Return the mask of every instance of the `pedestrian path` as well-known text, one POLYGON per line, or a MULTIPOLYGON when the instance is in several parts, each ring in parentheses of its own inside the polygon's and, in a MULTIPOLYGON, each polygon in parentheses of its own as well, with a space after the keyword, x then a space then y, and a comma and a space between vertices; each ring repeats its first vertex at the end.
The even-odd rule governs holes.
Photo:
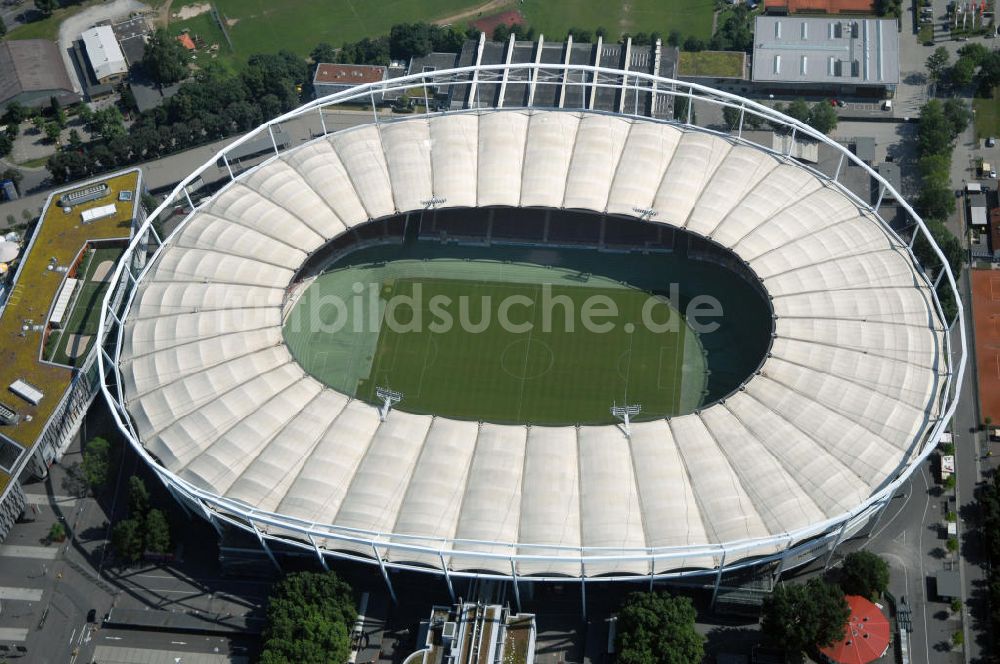
POLYGON ((28 558, 54 560, 58 555, 58 547, 11 545, 0 545, 0 557, 17 558, 28 558))
POLYGON ((96 647, 94 659, 105 664, 175 664, 180 661, 186 664, 246 664, 250 659, 244 656, 213 653, 206 653, 126 647, 119 647, 100 645, 96 647))
POLYGON ((26 641, 28 633, 28 628, 0 628, 0 641, 7 642, 21 642, 26 641))
POLYGON ((77 498, 71 496, 42 494, 26 493, 26 503, 33 505, 46 505, 53 503, 63 506, 71 506, 76 503, 77 498))
POLYGON ((34 602, 40 601, 43 593, 42 589, 31 588, 5 587, 0 586, 0 600, 14 600, 34 602))

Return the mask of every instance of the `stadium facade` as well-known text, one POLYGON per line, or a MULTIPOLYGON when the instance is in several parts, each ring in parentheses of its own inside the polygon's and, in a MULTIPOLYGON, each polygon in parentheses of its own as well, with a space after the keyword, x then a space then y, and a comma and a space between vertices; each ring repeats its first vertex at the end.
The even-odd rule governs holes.
POLYGON ((953 413, 966 358, 964 319, 953 276, 919 217, 890 185, 843 147, 799 122, 740 97, 672 79, 590 66, 528 63, 443 70, 358 87, 303 106, 242 138, 186 178, 137 233, 103 306, 102 387, 122 432, 181 503, 216 526, 250 532, 276 564, 273 550, 291 547, 315 555, 321 565, 343 557, 379 566, 388 583, 390 567, 456 576, 546 581, 698 578, 718 589, 725 572, 765 567, 773 576, 833 552, 844 539, 871 528, 895 491, 935 446, 953 413), (759 277, 774 310, 773 340, 765 361, 734 393, 689 415, 632 424, 630 437, 614 426, 531 427, 456 420, 393 410, 382 422, 378 407, 331 390, 304 372, 282 342, 282 319, 298 269, 318 253, 370 241, 380 221, 429 209, 490 207, 586 210, 603 215, 605 226, 627 217, 711 239, 759 277), (468 100, 464 110, 393 117, 374 113, 370 123, 328 134, 324 113, 390 92, 421 87, 468 100), (508 107, 504 90, 510 86, 583 87, 630 100, 613 112, 584 108, 508 107), (317 137, 274 155, 237 175, 227 153, 290 122, 314 121, 317 137), (797 138, 836 152, 835 171, 827 173, 789 157, 797 138), (785 151, 756 143, 742 128, 751 116, 783 129, 785 151), (877 185, 878 201, 864 200, 840 182, 846 167, 862 169, 877 185), (739 127, 730 134, 692 124, 694 117, 718 117, 724 107, 739 111, 739 127), (898 233, 877 215, 883 197, 896 197, 910 223, 898 233), (188 216, 168 237, 160 237, 153 224, 182 205, 188 216), (678 107, 687 102, 680 121, 657 120, 649 110, 678 107), (932 260, 922 266, 912 253, 918 235, 932 260), (938 293, 957 304, 954 320, 946 320, 938 293), (962 348, 951 348, 949 329, 961 327, 962 348))

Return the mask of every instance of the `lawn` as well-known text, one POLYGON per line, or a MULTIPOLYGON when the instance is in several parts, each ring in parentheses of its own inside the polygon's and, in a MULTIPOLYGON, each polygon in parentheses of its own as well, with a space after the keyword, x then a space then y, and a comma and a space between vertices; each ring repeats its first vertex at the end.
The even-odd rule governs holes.
POLYGON ((58 37, 59 26, 65 20, 78 13, 87 7, 98 3, 93 1, 57 9, 48 17, 10 30, 5 38, 8 40, 41 39, 56 41, 58 37))
POLYGON ((616 40, 622 32, 659 32, 664 38, 673 30, 679 31, 684 37, 691 36, 707 39, 711 37, 714 0, 633 0, 627 3, 595 2, 591 0, 526 0, 518 6, 530 25, 554 40, 562 40, 569 28, 575 27, 591 30, 601 26, 607 29, 611 40, 616 40))
MULTIPOLYGON (((609 406, 625 399, 643 404, 643 417, 665 416, 691 409, 700 399, 705 380, 704 357, 695 336, 682 323, 665 332, 642 324, 642 310, 650 294, 599 278, 585 279, 578 285, 569 285, 564 276, 556 275, 544 290, 539 280, 510 272, 510 281, 479 280, 474 275, 490 267, 470 262, 466 278, 436 278, 425 275, 381 280, 377 333, 347 334, 308 328, 307 335, 285 336, 293 353, 307 371, 329 385, 377 404, 376 386, 404 392, 403 410, 467 419, 515 423, 556 424, 601 424, 610 422, 609 406), (618 315, 593 320, 612 324, 609 330, 586 329, 582 322, 586 301, 598 308, 613 302, 618 315), (506 319, 514 326, 507 329, 499 323, 505 302, 511 302, 506 319), (572 302, 571 325, 566 324, 566 310, 563 302, 572 302), (453 324, 434 325, 449 319, 453 324)), ((324 284, 325 275, 317 280, 289 318, 301 320, 312 296, 324 299, 335 293, 349 293, 344 275, 324 284)), ((652 310, 655 321, 681 320, 679 314, 662 301, 652 310)), ((321 322, 330 326, 336 317, 332 311, 321 315, 321 322)), ((373 320, 366 312, 354 320, 373 320)))
MULTIPOLYGON (((215 5, 225 21, 237 56, 244 58, 250 54, 285 49, 306 56, 318 42, 326 42, 339 46, 346 41, 387 34, 392 25, 405 22, 434 21, 481 5, 485 0, 389 0, 379 3, 312 0, 287 0, 278 4, 261 0, 216 0, 215 5)), ((675 29, 683 34, 706 38, 711 36, 713 5, 712 0, 634 0, 630 3, 599 3, 581 0, 527 0, 517 6, 536 29, 553 39, 562 39, 571 26, 593 31, 601 25, 608 30, 610 39, 616 39, 621 32, 659 32, 664 35, 675 29)), ((201 4, 199 0, 187 0, 171 6, 172 13, 185 5, 201 4)), ((172 32, 178 26, 197 27, 189 21, 171 23, 172 32)), ((196 17, 210 20, 210 13, 196 17)))
POLYGON ((739 78, 743 76, 744 68, 745 54, 741 52, 719 51, 703 51, 699 52, 681 52, 678 67, 678 76, 691 76, 725 78, 739 78))
POLYGON ((70 357, 67 353, 67 344, 73 334, 92 337, 98 332, 101 303, 109 285, 106 281, 92 281, 96 269, 108 260, 113 264, 122 255, 122 248, 116 248, 102 248, 94 250, 85 258, 78 292, 65 326, 60 332, 52 332, 57 336, 50 361, 69 366, 75 366, 86 357, 85 353, 78 354, 80 357, 70 357))
MULTIPOLYGON (((449 15, 481 4, 483 0, 388 0, 384 2, 356 2, 313 0, 287 0, 277 3, 261 0, 216 0, 215 5, 225 21, 237 55, 243 58, 255 53, 270 53, 285 49, 305 57, 320 41, 339 46, 346 41, 387 34, 392 24, 428 20, 449 15)), ((171 12, 175 14, 181 6, 203 4, 198 0, 172 4, 171 12)), ((210 13, 198 17, 210 18, 210 13)), ((176 23, 171 22, 172 31, 176 23)))
POLYGON ((992 99, 974 98, 973 105, 975 112, 975 125, 977 138, 984 139, 991 136, 996 137, 1000 137, 1000 87, 994 89, 992 99))

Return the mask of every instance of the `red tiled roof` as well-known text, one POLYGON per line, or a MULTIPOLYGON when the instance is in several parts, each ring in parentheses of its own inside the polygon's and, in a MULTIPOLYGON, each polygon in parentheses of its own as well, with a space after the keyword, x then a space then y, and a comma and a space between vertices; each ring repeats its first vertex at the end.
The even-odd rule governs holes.
POLYGON ((188 34, 182 34, 178 36, 177 35, 177 39, 184 48, 188 50, 196 50, 196 45, 188 34))
POLYGON ((874 0, 765 0, 765 10, 772 10, 778 9, 793 13, 798 13, 802 12, 835 14, 842 13, 874 13, 874 0))

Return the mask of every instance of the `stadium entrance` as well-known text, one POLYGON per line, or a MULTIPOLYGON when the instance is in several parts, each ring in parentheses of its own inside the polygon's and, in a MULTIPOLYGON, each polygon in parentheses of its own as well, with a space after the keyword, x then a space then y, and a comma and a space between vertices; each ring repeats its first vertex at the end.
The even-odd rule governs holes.
POLYGON ((433 212, 373 222, 355 230, 354 243, 346 243, 293 289, 286 307, 284 334, 288 348, 307 372, 340 392, 380 405, 390 396, 397 408, 410 412, 499 423, 551 425, 615 423, 612 405, 632 405, 634 422, 690 413, 733 392, 758 368, 771 339, 771 316, 766 297, 756 277, 725 250, 692 235, 648 222, 575 212, 495 208, 433 212), (561 232, 559 224, 574 219, 573 232, 561 232), (514 230, 541 227, 542 235, 514 230))

